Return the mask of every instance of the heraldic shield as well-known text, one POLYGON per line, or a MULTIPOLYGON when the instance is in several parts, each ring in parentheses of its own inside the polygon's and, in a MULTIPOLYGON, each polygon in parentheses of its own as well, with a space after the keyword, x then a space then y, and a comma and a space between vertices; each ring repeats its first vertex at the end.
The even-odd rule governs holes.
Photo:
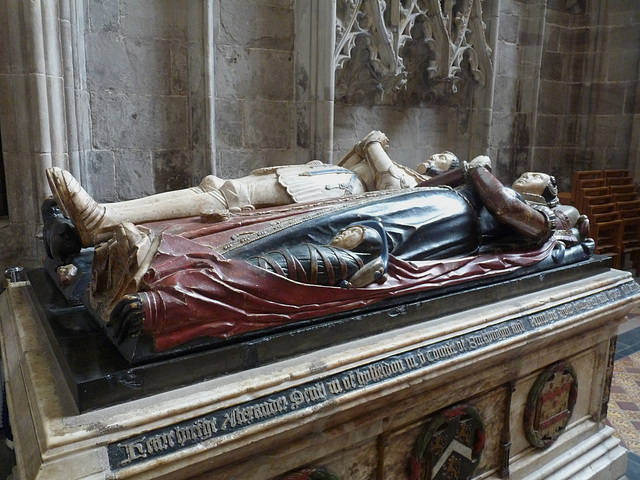
POLYGON ((479 413, 475 408, 469 405, 459 405, 442 412, 429 423, 417 440, 411 457, 409 466, 410 472, 409 476, 410 480, 437 480, 468 479, 472 478, 479 463, 481 454, 485 445, 485 435, 483 423, 479 413))
POLYGON ((564 431, 571 417, 578 396, 578 381, 576 372, 570 364, 561 362, 552 366, 539 376, 530 391, 524 413, 523 424, 528 441, 534 446, 541 448, 546 448, 553 444, 564 431))

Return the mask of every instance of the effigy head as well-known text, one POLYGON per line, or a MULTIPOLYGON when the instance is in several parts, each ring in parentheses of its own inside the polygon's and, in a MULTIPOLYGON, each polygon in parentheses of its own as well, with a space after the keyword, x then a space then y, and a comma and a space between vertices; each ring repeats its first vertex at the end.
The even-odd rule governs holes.
POLYGON ((525 199, 529 199, 535 196, 542 197, 549 206, 555 206, 558 202, 557 196, 558 190, 555 177, 545 173, 539 172, 525 172, 512 184, 512 188, 519 193, 523 195, 525 199))
POLYGON ((361 259, 362 265, 360 269, 345 281, 341 282, 340 286, 347 288, 364 287, 376 282, 383 283, 387 280, 387 270, 389 258, 388 245, 381 222, 368 220, 361 223, 349 225, 336 234, 329 245, 350 251, 361 259))
POLYGON ((363 242, 365 234, 365 228, 360 225, 352 225, 338 232, 331 241, 330 245, 349 250, 353 250, 363 242))
POLYGON ((422 163, 418 167, 418 172, 428 176, 433 177, 452 169, 459 167, 460 163, 456 155, 448 151, 444 151, 444 152, 436 154, 430 156, 428 160, 422 163))
POLYGON ((359 253, 363 253, 376 255, 380 255, 383 248, 384 250, 384 242, 383 233, 378 229, 371 226, 371 222, 363 222, 363 224, 352 224, 341 230, 334 236, 330 243, 333 246, 359 253))

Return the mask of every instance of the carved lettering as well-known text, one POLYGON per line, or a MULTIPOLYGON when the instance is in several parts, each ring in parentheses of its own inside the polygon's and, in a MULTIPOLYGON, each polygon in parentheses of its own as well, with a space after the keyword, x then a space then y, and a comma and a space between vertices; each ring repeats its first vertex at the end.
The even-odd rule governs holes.
POLYGON ((557 310, 548 310, 538 314, 530 315, 529 319, 532 326, 537 327, 549 324, 554 322, 560 319, 560 316, 557 310))
POLYGON ((566 318, 574 314, 575 312, 574 306, 571 304, 566 304, 568 305, 564 305, 557 307, 557 310, 558 314, 564 318, 566 318))
POLYGON ((188 442, 196 442, 208 439, 214 435, 218 430, 216 426, 216 419, 209 420, 205 418, 198 420, 192 424, 184 427, 175 427, 175 436, 177 443, 183 446, 188 442))
POLYGON ((155 435, 148 440, 147 439, 146 448, 149 454, 160 452, 165 450, 174 446, 176 442, 175 431, 170 431, 172 432, 155 435))
POLYGON ((266 418, 271 417, 287 410, 288 408, 288 401, 283 395, 274 399, 269 399, 264 402, 249 406, 235 408, 231 411, 225 414, 221 429, 226 430, 230 428, 234 428, 239 425, 250 424, 256 419, 260 420, 266 418))
POLYGON ((404 359, 409 369, 413 369, 418 368, 418 364, 415 358, 411 355, 404 359))
POLYGON ((516 321, 510 325, 510 327, 512 334, 519 334, 524 333, 526 332, 526 328, 522 321, 516 321))
POLYGON ((327 387, 330 393, 336 395, 334 394, 338 394, 342 392, 342 387, 339 380, 331 380, 327 381, 327 387))
POLYGON ((314 385, 307 387, 302 390, 296 389, 291 392, 289 399, 292 405, 292 409, 296 409, 307 404, 316 403, 327 398, 327 394, 324 383, 319 382, 314 385))
POLYGON ((609 300, 614 301, 622 297, 622 293, 619 290, 615 289, 616 290, 611 290, 607 292, 607 296, 609 300))
POLYGON ((357 383, 360 386, 366 385, 373 382, 377 382, 403 372, 407 369, 406 364, 406 357, 404 362, 400 359, 393 361, 385 361, 377 364, 371 365, 362 370, 356 372, 357 383))
POLYGON ((622 291, 625 295, 628 295, 636 293, 640 290, 640 286, 638 283, 634 282, 630 282, 625 284, 620 287, 622 291))
POLYGON ((418 351, 417 353, 418 359, 421 365, 424 365, 427 361, 426 357, 425 356, 422 352, 418 351))
POLYGON ((120 466, 123 466, 135 460, 147 457, 147 453, 145 445, 143 443, 146 437, 144 437, 138 442, 134 442, 122 444, 118 443, 118 447, 123 448, 126 456, 125 460, 121 461, 120 466))
POLYGON ((506 326, 502 326, 502 327, 475 335, 470 335, 467 340, 469 347, 473 349, 488 345, 495 342, 503 340, 509 338, 515 334, 510 327, 506 326))
POLYGON ((348 390, 352 389, 356 387, 355 375, 353 373, 349 373, 348 375, 342 377, 342 381, 344 389, 348 390))
POLYGON ((425 353, 426 358, 430 362, 434 362, 438 360, 443 359, 449 358, 455 356, 458 352, 457 348, 452 344, 445 344, 432 348, 427 349, 425 353))

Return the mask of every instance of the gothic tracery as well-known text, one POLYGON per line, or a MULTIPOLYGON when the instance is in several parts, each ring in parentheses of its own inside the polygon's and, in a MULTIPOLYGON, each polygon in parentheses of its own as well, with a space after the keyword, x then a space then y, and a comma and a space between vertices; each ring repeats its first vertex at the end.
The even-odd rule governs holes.
POLYGON ((490 50, 485 39, 485 26, 482 19, 481 0, 339 0, 337 5, 336 46, 334 54, 334 64, 337 71, 336 82, 336 98, 347 97, 370 96, 377 92, 381 101, 395 98, 399 93, 407 89, 411 77, 423 77, 425 85, 420 85, 420 89, 428 91, 431 96, 441 97, 456 93, 466 65, 473 79, 483 87, 491 69, 490 50), (426 45, 428 49, 428 62, 407 62, 409 58, 426 45), (412 70, 421 64, 422 72, 412 70))

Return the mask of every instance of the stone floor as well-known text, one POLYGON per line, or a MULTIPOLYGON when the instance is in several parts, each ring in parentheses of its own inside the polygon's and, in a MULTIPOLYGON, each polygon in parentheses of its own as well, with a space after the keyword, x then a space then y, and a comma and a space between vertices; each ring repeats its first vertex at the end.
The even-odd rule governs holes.
POLYGON ((630 314, 626 323, 622 326, 618 337, 611 390, 611 395, 608 409, 607 422, 616 429, 618 436, 629 451, 628 459, 627 478, 631 480, 640 480, 640 309, 636 309, 630 314))

